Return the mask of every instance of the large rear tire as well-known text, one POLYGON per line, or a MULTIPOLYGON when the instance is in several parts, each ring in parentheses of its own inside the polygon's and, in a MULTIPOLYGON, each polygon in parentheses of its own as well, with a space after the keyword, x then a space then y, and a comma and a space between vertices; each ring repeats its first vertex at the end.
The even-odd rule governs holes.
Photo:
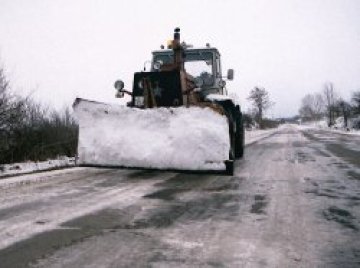
POLYGON ((236 133, 233 133, 233 129, 230 125, 230 147, 229 156, 229 160, 225 161, 226 169, 226 175, 233 176, 234 172, 234 163, 236 155, 236 143, 235 137, 236 139, 236 133))
POLYGON ((244 128, 242 124, 242 122, 239 123, 237 130, 235 134, 235 158, 238 159, 243 157, 244 153, 244 128))
POLYGON ((225 175, 232 176, 234 175, 234 161, 232 160, 227 160, 229 161, 225 161, 226 168, 225 175))

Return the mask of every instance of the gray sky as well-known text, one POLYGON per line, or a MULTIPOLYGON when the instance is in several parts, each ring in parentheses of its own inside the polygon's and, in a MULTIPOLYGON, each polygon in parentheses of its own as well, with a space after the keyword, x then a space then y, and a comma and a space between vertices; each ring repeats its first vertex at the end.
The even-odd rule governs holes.
POLYGON ((131 88, 133 72, 140 70, 146 60, 150 59, 151 52, 172 37, 173 29, 179 25, 182 33, 182 39, 196 46, 203 46, 208 42, 219 49, 223 58, 223 69, 235 68, 235 80, 228 83, 229 91, 238 94, 245 109, 248 105, 246 98, 254 86, 264 86, 270 93, 271 98, 276 104, 268 115, 281 116, 296 114, 302 97, 307 93, 321 90, 325 82, 332 81, 340 95, 348 99, 352 91, 360 89, 360 0, 264 0, 182 1, 157 0, 147 1, 133 0, 129 1, 115 0, 100 1, 90 0, 0 0, 0 57, 8 72, 14 86, 25 94, 33 90, 36 98, 60 107, 65 104, 70 104, 76 96, 104 101, 115 102, 113 84, 117 78, 123 79, 127 88, 131 88))

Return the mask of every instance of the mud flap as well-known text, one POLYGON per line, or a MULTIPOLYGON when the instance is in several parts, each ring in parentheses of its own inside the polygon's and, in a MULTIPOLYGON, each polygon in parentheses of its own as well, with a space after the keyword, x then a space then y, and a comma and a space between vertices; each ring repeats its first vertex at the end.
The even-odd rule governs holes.
POLYGON ((225 171, 225 175, 232 176, 234 175, 234 161, 232 160, 228 160, 226 161, 225 162, 226 169, 225 171))

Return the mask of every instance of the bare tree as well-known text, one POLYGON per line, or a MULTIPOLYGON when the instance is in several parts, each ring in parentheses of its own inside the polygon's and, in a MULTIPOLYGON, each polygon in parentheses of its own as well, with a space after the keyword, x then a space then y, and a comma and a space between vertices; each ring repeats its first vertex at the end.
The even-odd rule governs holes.
POLYGON ((351 109, 351 105, 347 102, 342 99, 339 99, 336 104, 337 107, 343 117, 344 123, 344 127, 347 128, 348 126, 348 119, 350 115, 351 109))
POLYGON ((12 138, 12 134, 20 127, 23 121, 25 110, 25 100, 16 96, 12 95, 10 91, 10 84, 6 77, 5 73, 4 68, 0 67, 0 151, 4 151, 14 142, 12 138))
POLYGON ((334 124, 335 120, 335 116, 336 110, 335 106, 337 98, 335 92, 333 84, 331 82, 324 84, 324 88, 323 92, 325 100, 327 113, 328 117, 328 126, 332 126, 334 124))
POLYGON ((263 128, 263 116, 265 111, 273 105, 269 98, 269 93, 263 88, 255 87, 250 93, 248 100, 250 100, 251 101, 256 113, 256 117, 255 118, 261 128, 263 128))
POLYGON ((303 120, 319 120, 322 116, 324 112, 325 106, 325 104, 324 99, 322 95, 318 93, 314 93, 316 94, 307 94, 302 100, 301 106, 299 110, 299 113, 303 120))
POLYGON ((354 114, 360 114, 360 91, 357 91, 353 93, 352 96, 351 100, 354 114))

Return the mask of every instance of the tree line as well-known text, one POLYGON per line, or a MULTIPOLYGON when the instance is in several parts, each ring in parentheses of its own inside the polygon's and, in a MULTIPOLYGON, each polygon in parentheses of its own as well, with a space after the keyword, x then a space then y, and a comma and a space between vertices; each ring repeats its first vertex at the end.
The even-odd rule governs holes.
MULTIPOLYGON (((336 122, 335 123, 336 118, 341 117, 343 118, 344 126, 346 129, 349 125, 349 118, 352 118, 360 116, 360 90, 354 92, 349 100, 344 100, 334 88, 334 85, 331 83, 326 83, 322 91, 311 94, 308 94, 303 97, 299 111, 300 118, 304 121, 314 121, 319 120, 325 117, 327 118, 327 123, 329 127, 333 126, 336 122)), ((360 126, 355 125, 356 128, 360 128, 360 126)))
POLYGON ((77 144, 78 127, 71 114, 71 110, 67 108, 60 112, 54 109, 51 109, 37 102, 30 97, 22 97, 14 94, 11 88, 10 83, 6 76, 4 68, 0 66, 0 164, 18 162, 30 160, 37 161, 52 159, 61 156, 75 156, 77 144))

